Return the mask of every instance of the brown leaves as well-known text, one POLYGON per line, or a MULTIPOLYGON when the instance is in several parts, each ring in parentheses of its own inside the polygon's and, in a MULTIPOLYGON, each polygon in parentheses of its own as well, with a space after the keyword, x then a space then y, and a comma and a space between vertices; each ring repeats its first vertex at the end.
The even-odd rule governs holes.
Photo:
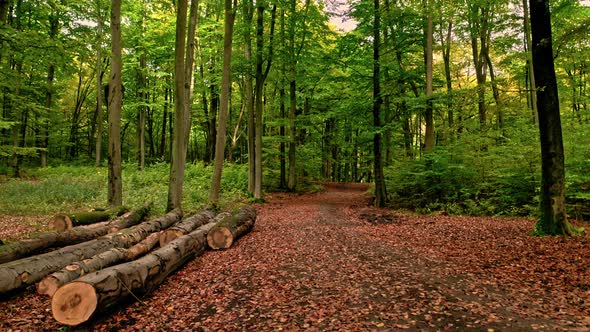
MULTIPOLYGON (((121 330, 265 331, 269 330, 302 331, 475 330, 583 330, 590 327, 590 253, 587 239, 532 238, 528 235, 534 221, 508 218, 433 217, 410 215, 366 207, 367 197, 360 189, 351 191, 345 186, 334 186, 325 192, 307 195, 280 194, 269 199, 269 203, 258 206, 259 216, 254 230, 236 243, 231 249, 219 252, 209 252, 191 262, 172 276, 152 294, 124 308, 117 309, 98 317, 87 328, 101 330, 115 327, 121 330)), ((23 327, 13 320, 33 316, 19 307, 32 308, 32 297, 43 316, 46 302, 27 295, 2 303, 0 311, 0 329, 23 327)), ((29 325, 32 329, 59 329, 57 325, 47 318, 29 325)))

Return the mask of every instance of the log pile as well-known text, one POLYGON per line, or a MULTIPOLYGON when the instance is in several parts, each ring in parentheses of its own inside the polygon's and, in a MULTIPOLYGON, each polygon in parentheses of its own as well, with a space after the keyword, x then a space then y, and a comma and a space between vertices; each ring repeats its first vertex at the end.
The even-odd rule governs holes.
POLYGON ((186 235, 180 237, 151 253, 134 261, 110 267, 84 276, 59 288, 53 296, 51 305, 54 318, 60 323, 74 326, 85 322, 96 312, 104 309, 133 294, 137 296, 149 292, 157 286, 171 273, 187 261, 205 250, 207 245, 206 236, 208 229, 216 224, 211 223, 200 227, 196 230, 186 235))
MULTIPOLYGON (((201 254, 208 248, 227 248, 241 236, 253 228, 257 212, 252 208, 243 208, 235 215, 224 213, 219 214, 206 210, 182 220, 182 212, 176 209, 163 216, 139 223, 138 216, 147 214, 149 203, 140 209, 128 213, 114 220, 87 226, 78 226, 61 233, 54 232, 42 237, 45 241, 43 249, 58 248, 52 251, 31 256, 37 249, 21 254, 22 250, 15 254, 2 256, 3 250, 0 245, 0 258, 9 259, 18 255, 29 255, 0 264, 0 296, 36 283, 39 294, 51 296, 51 306, 55 320, 63 324, 75 326, 89 320, 95 312, 101 311, 126 298, 147 293, 155 289, 163 280, 186 262, 201 254), (67 234, 73 240, 64 240, 67 234)), ((25 244, 8 244, 16 248, 25 244)))
POLYGON ((130 228, 127 228, 115 233, 110 233, 96 239, 69 246, 43 254, 29 257, 10 262, 0 265, 0 293, 8 292, 31 285, 39 281, 49 274, 59 270, 69 264, 86 259, 115 247, 121 247, 126 248, 131 246, 140 241, 151 233, 155 232, 168 227, 181 219, 182 214, 179 210, 175 210, 162 217, 145 222, 139 224, 130 228))

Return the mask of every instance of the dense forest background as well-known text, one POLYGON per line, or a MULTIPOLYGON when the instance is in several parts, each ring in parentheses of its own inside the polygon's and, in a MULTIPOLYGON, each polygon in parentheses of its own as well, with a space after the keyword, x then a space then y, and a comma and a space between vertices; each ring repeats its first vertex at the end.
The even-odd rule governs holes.
MULTIPOLYGON (((202 1, 128 0, 121 6, 122 80, 121 146, 124 187, 130 191, 138 181, 167 182, 168 165, 174 153, 174 128, 178 128, 177 59, 186 58, 184 85, 189 115, 185 120, 187 159, 186 184, 208 191, 214 161, 226 161, 223 188, 262 198, 264 190, 298 190, 318 180, 354 182, 371 182, 382 175, 389 206, 428 212, 441 211, 452 214, 498 215, 534 215, 538 207, 541 169, 536 97, 531 52, 531 34, 527 1, 495 0, 395 1, 353 1, 343 17, 337 1, 295 0, 259 1, 202 1), (187 52, 178 52, 178 19, 182 2, 185 6, 183 31, 188 34, 187 52), (228 40, 228 17, 234 25, 230 31, 231 67, 224 67, 224 40, 228 40), (356 22, 352 31, 342 31, 329 20, 356 22), (382 158, 383 174, 375 174, 374 158, 382 158), (221 152, 215 145, 220 133, 226 138, 221 152), (222 75, 229 74, 224 95, 222 75), (228 127, 217 132, 221 121, 228 127)), ((57 174, 81 181, 89 174, 99 174, 103 188, 107 180, 109 77, 111 70, 111 1, 28 0, 0 0, 0 173, 8 177, 25 177, 29 174, 57 174)), ((590 147, 588 81, 590 7, 576 0, 552 1, 553 52, 559 92, 565 148, 567 208, 570 218, 587 217, 590 212, 590 147)), ((5 199, 18 199, 7 184, 5 199)), ((187 197, 193 201, 207 201, 203 194, 187 197)))

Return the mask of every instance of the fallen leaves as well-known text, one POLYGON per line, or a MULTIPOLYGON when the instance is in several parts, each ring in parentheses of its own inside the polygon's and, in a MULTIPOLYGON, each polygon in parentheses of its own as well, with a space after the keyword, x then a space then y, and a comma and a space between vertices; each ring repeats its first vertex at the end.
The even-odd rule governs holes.
MULTIPOLYGON (((253 331, 283 330, 287 331, 456 330, 582 330, 590 328, 590 255, 588 239, 535 238, 528 236, 533 221, 524 219, 420 216, 367 207, 368 197, 358 186, 353 189, 340 185, 330 187, 327 191, 308 195, 282 194, 268 197, 269 203, 257 206, 259 213, 255 229, 229 249, 221 252, 208 252, 171 276, 152 294, 123 308, 117 308, 96 318, 83 328, 101 330, 111 329, 152 331, 165 330, 232 331, 238 330, 253 331)), ((0 329, 59 329, 46 311, 47 301, 28 293, 3 302, 0 311, 0 329)))

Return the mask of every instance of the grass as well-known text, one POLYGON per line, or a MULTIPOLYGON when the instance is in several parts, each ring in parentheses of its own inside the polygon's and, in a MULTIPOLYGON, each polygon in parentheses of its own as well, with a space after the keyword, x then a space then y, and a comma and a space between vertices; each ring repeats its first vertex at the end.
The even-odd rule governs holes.
MULTIPOLYGON (((26 179, 5 179, 0 184, 0 215, 49 215, 54 213, 88 209, 107 206, 107 167, 98 168, 87 166, 58 166, 39 169, 26 170, 30 176, 26 179)), ((123 166, 123 204, 131 208, 137 207, 148 201, 154 202, 153 214, 162 214, 166 208, 168 189, 169 165, 162 163, 147 167, 142 171, 137 170, 135 165, 129 164, 123 166)), ((183 206, 186 211, 198 210, 206 205, 209 192, 212 168, 199 163, 197 164, 187 164, 183 192, 183 206)), ((220 205, 223 207, 244 199, 247 188, 247 167, 239 165, 228 165, 224 170, 220 205)))

